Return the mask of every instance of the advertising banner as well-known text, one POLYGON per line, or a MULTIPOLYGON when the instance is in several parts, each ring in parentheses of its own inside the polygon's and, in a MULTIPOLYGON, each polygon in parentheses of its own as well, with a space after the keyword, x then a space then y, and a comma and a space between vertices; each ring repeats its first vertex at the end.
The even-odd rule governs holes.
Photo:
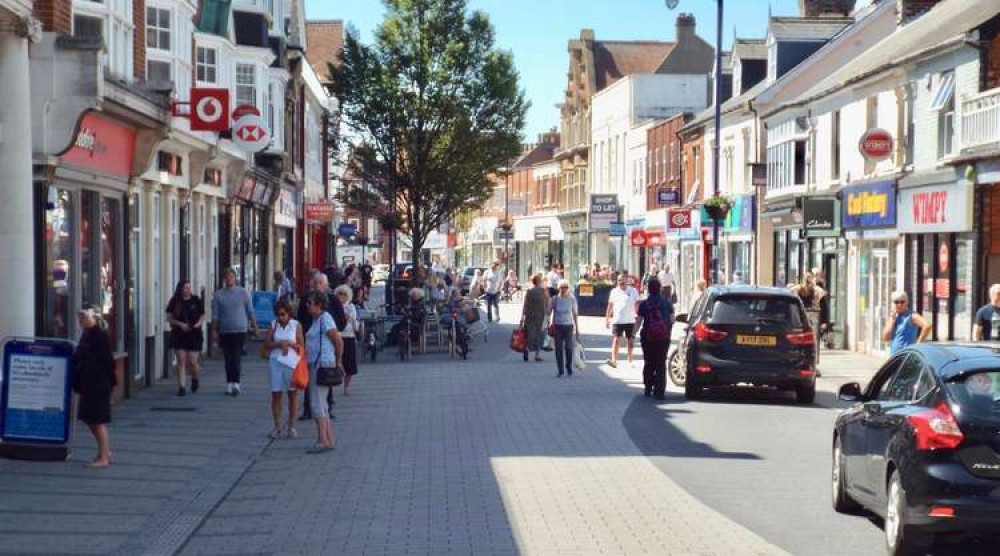
POLYGON ((270 326, 275 319, 274 310, 274 304, 278 301, 278 296, 276 292, 260 291, 255 291, 252 295, 252 304, 258 327, 262 330, 270 326))
POLYGON ((882 181, 844 187, 841 192, 843 201, 842 227, 849 230, 891 228, 896 226, 897 207, 896 202, 896 190, 894 181, 882 181))
POLYGON ((4 443, 30 444, 54 446, 66 444, 69 440, 71 417, 72 358, 75 347, 71 341, 55 339, 14 339, 4 343, 2 378, 0 385, 0 436, 4 443))

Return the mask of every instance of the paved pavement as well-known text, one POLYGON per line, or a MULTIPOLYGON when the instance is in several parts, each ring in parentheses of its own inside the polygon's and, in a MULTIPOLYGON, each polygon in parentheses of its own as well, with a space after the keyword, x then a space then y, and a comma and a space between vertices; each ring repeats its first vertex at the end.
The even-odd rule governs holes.
MULTIPOLYGON (((116 409, 112 433, 115 462, 109 470, 89 471, 82 466, 93 455, 92 440, 78 427, 72 462, 38 463, 0 460, 0 554, 257 555, 706 555, 724 556, 881 554, 879 530, 863 518, 838 516, 829 509, 827 483, 829 425, 835 415, 834 391, 841 382, 869 377, 878 362, 854 355, 831 355, 825 361, 820 397, 814 407, 798 407, 789 400, 741 392, 695 404, 685 403, 675 389, 662 404, 641 397, 641 365, 612 369, 596 363, 572 378, 556 378, 552 352, 544 363, 526 363, 505 348, 510 325, 499 325, 486 343, 476 339, 468 362, 451 360, 434 346, 404 365, 388 356, 363 367, 349 397, 337 396, 336 452, 306 456, 314 436, 312 424, 300 425, 300 438, 270 441, 264 363, 247 357, 246 396, 235 399, 221 395, 222 373, 218 362, 207 363, 202 393, 177 399, 170 384, 159 385, 116 409)), ((584 334, 591 360, 606 359, 607 341, 599 319, 584 319, 584 334)), ((517 308, 505 305, 505 322, 512 322, 517 308)))

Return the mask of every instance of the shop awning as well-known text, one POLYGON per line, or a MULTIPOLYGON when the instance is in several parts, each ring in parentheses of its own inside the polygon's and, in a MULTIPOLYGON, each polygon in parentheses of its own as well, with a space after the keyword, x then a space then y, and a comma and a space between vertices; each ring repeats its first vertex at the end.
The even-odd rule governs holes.
POLYGON ((536 229, 543 229, 548 228, 549 235, 549 239, 553 241, 560 241, 564 240, 564 232, 559 217, 554 215, 517 218, 514 219, 514 241, 519 242, 525 242, 534 241, 536 236, 536 229))

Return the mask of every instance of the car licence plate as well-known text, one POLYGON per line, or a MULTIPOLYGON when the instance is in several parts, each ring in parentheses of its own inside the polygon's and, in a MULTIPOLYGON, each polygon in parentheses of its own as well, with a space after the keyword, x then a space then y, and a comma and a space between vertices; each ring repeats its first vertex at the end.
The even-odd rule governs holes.
POLYGON ((738 345, 759 346, 776 346, 776 336, 738 335, 737 335, 736 339, 738 345))

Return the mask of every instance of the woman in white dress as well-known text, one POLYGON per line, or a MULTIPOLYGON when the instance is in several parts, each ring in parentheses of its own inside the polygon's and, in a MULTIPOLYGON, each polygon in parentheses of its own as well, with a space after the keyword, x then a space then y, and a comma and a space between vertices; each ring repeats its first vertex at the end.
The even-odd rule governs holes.
POLYGON ((299 351, 304 344, 302 328, 297 320, 291 318, 292 311, 288 302, 282 299, 273 306, 276 319, 272 324, 263 343, 269 351, 269 380, 271 395, 271 409, 273 421, 273 428, 269 434, 272 439, 280 436, 282 432, 293 438, 298 435, 294 425, 297 414, 298 391, 291 383, 294 366, 289 366, 289 356, 296 353, 300 356, 304 355, 299 351), (288 396, 288 420, 283 432, 281 424, 282 402, 283 394, 288 396))

